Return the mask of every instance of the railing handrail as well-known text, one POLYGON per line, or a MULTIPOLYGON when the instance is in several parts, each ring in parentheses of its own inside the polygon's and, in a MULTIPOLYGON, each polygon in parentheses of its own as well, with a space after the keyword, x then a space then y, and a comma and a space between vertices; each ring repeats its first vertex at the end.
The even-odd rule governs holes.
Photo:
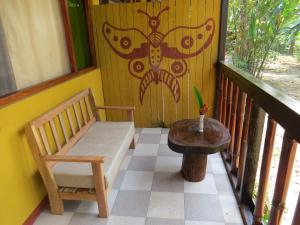
POLYGON ((272 87, 264 82, 254 77, 248 73, 241 70, 236 67, 222 61, 219 62, 220 72, 226 71, 226 76, 238 85, 240 89, 246 93, 261 107, 275 120, 288 132, 289 136, 295 139, 300 144, 300 102, 292 98, 281 91, 272 87))

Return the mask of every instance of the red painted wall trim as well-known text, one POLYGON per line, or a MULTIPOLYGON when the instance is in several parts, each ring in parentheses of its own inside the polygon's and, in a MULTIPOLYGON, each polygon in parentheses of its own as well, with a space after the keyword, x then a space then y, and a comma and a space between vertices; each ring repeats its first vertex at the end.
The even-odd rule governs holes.
POLYGON ((30 215, 25 221, 23 224, 24 225, 32 225, 35 221, 46 206, 48 203, 48 196, 45 196, 41 202, 39 204, 33 211, 30 215))

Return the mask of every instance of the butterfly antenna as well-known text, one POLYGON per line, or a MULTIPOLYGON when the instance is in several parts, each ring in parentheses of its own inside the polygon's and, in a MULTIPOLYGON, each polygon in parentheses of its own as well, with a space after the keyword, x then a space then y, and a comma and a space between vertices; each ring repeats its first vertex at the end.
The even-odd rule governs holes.
POLYGON ((159 12, 157 16, 159 18, 162 13, 169 10, 169 6, 167 6, 159 12))
POLYGON ((144 14, 145 15, 150 19, 151 19, 151 16, 146 12, 142 10, 138 9, 137 12, 140 13, 144 14))

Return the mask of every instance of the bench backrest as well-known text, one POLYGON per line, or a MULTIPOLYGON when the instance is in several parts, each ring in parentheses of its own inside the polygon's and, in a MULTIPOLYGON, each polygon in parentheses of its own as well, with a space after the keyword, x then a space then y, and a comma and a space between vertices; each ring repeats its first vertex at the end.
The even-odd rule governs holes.
MULTIPOLYGON (((99 120, 93 96, 90 88, 80 92, 74 96, 33 120, 29 124, 26 128, 26 131, 29 143, 36 160, 41 160, 40 158, 46 155, 56 154, 63 155, 67 153, 70 149, 87 131, 96 120, 99 120)), ((52 167, 55 163, 50 164, 52 167)))

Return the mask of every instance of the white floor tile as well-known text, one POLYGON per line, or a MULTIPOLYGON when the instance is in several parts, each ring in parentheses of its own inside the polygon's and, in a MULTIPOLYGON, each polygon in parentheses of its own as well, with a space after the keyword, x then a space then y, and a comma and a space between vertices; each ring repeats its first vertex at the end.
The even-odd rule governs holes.
MULTIPOLYGON (((99 213, 98 207, 98 203, 95 201, 81 201, 80 205, 79 206, 76 211, 76 212, 81 213, 94 214, 98 215, 99 213)), ((112 189, 109 194, 108 203, 110 211, 111 210, 113 206, 117 196, 118 192, 118 190, 112 189)))
POLYGON ((159 144, 138 144, 135 149, 133 155, 136 156, 157 156, 159 147, 159 144))
POLYGON ((160 144, 167 144, 168 142, 168 134, 162 134, 161 137, 160 144))
POLYGON ((171 157, 159 156, 161 157, 157 157, 156 165, 155 167, 155 171, 166 172, 176 172, 180 171, 182 162, 182 158, 180 157, 171 157))
POLYGON ((143 128, 141 133, 146 134, 161 134, 162 130, 162 128, 143 128))
POLYGON ((151 194, 148 212, 147 216, 150 217, 162 218, 177 219, 183 219, 184 217, 184 194, 182 193, 178 193, 158 192, 152 192, 151 194))
POLYGON ((62 215, 55 215, 50 213, 50 211, 46 210, 44 210, 39 216, 35 222, 34 225, 51 225, 55 224, 64 225, 68 225, 74 213, 72 212, 64 212, 64 214, 62 215))
POLYGON ((153 172, 135 171, 127 171, 124 177, 121 187, 122 190, 133 190, 150 191, 151 189, 152 184, 153 180, 153 172))
POLYGON ((81 213, 95 214, 99 214, 98 207, 98 205, 96 201, 82 201, 77 210, 75 211, 81 213))
POLYGON ((133 217, 117 216, 113 216, 111 215, 108 220, 108 221, 107 225, 144 225, 145 223, 145 218, 139 217, 133 217))
POLYGON ((109 209, 111 210, 113 206, 117 196, 118 192, 118 190, 116 190, 112 189, 109 194, 108 205, 109 203, 109 209))
POLYGON ((220 200, 223 213, 225 222, 228 223, 243 223, 240 213, 235 197, 230 195, 219 195, 219 198, 220 200))
POLYGON ((211 164, 212 172, 215 174, 226 174, 226 170, 222 159, 220 158, 209 158, 210 166, 211 164))
POLYGON ((124 159, 120 167, 120 170, 127 170, 128 167, 131 159, 131 158, 132 157, 127 155, 124 159))
POLYGON ((215 177, 211 174, 206 173, 205 179, 199 182, 192 182, 184 181, 184 192, 187 193, 194 193, 213 194, 217 194, 217 190, 214 178, 215 177))
POLYGON ((185 225, 226 225, 223 223, 214 222, 200 221, 194 221, 186 220, 185 223, 185 225))
POLYGON ((137 132, 134 136, 135 143, 138 143, 139 135, 141 134, 138 133, 137 132))

